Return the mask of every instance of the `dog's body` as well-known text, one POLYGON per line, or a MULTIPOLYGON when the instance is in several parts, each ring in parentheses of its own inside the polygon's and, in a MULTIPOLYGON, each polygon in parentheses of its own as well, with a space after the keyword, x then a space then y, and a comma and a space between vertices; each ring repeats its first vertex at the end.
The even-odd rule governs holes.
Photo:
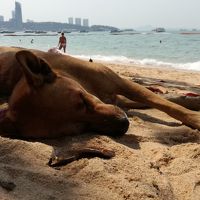
POLYGON ((25 137, 54 137, 66 134, 75 133, 81 133, 85 131, 92 131, 110 135, 120 135, 125 133, 128 128, 128 121, 125 113, 115 105, 122 107, 134 108, 134 101, 140 102, 147 105, 158 109, 181 121, 185 124, 194 128, 200 129, 200 117, 199 113, 190 110, 162 98, 140 85, 127 80, 120 77, 108 68, 100 64, 84 61, 68 56, 34 50, 24 50, 19 48, 5 47, 0 47, 0 95, 6 95, 9 99, 9 110, 5 118, 0 125, 7 134, 14 132, 25 137))

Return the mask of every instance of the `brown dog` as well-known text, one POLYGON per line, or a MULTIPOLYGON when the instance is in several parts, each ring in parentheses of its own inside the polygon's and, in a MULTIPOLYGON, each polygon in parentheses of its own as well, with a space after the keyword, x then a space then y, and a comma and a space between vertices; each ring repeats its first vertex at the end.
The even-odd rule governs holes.
POLYGON ((25 50, 18 48, 0 47, 0 94, 9 98, 9 109, 0 125, 3 134, 14 134, 19 136, 36 138, 43 137, 45 138, 56 137, 68 134, 79 134, 87 131, 91 131, 108 135, 122 135, 127 131, 129 124, 126 114, 117 106, 132 108, 134 105, 133 101, 137 101, 165 112, 176 119, 180 120, 185 125, 195 128, 200 129, 200 114, 164 99, 155 94, 144 87, 120 77, 110 69, 100 64, 84 61, 68 56, 34 50, 25 50))

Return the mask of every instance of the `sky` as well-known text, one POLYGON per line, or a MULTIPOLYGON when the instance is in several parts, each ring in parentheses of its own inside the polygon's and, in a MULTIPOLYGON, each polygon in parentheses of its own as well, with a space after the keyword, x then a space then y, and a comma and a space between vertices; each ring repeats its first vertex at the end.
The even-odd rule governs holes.
MULTIPOLYGON (((170 28, 195 28, 200 29, 200 0, 16 0, 22 4, 22 13, 24 23, 28 19, 34 20, 36 22, 50 21, 57 22, 68 22, 68 17, 72 17, 89 18, 89 25, 108 25, 120 28, 132 28, 148 26, 170 28)), ((0 0, 0 15, 4 16, 5 20, 11 19, 11 13, 14 8, 14 4, 15 0, 0 0)))

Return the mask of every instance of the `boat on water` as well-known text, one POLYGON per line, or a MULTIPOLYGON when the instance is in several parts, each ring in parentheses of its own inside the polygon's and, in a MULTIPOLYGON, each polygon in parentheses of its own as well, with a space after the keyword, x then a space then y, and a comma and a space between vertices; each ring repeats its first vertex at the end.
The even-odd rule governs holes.
POLYGON ((123 31, 119 29, 118 29, 113 29, 109 32, 112 33, 119 33, 123 31))
POLYGON ((159 27, 154 29, 151 31, 158 32, 166 32, 166 30, 164 29, 165 28, 159 27))
POLYGON ((28 30, 24 31, 24 33, 35 33, 35 31, 31 30, 28 30))
POLYGON ((199 35, 200 34, 200 30, 194 29, 190 30, 180 30, 180 34, 187 35, 199 35))
POLYGON ((185 35, 200 35, 200 32, 180 32, 180 34, 185 35))
POLYGON ((115 35, 129 35, 140 34, 137 32, 133 29, 126 29, 122 30, 118 29, 113 29, 115 30, 112 30, 111 29, 110 34, 115 35))
POLYGON ((88 33, 89 31, 84 29, 82 30, 78 31, 81 33, 88 33))
POLYGON ((1 34, 6 34, 4 33, 8 34, 6 33, 11 34, 16 32, 14 31, 2 30, 4 31, 0 31, 1 34))

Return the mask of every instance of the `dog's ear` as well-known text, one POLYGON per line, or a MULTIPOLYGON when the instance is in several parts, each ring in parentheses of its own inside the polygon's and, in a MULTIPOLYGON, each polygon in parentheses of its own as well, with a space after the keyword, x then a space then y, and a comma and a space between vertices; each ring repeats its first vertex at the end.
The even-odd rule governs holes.
POLYGON ((56 74, 52 71, 50 65, 44 60, 38 57, 34 54, 32 52, 25 50, 23 50, 16 53, 16 58, 20 65, 24 74, 29 85, 34 87, 36 88, 41 86, 45 83, 49 83, 53 82, 56 78, 56 74))

